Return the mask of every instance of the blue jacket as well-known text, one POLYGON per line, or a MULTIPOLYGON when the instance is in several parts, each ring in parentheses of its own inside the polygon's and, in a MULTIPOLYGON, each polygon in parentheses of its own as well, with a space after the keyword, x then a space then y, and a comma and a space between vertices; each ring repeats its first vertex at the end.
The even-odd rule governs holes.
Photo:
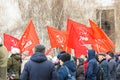
MULTIPOLYGON (((116 80, 119 80, 120 79, 120 62, 117 66, 116 71, 116 80)), ((120 61, 119 59, 119 62, 120 61)))
POLYGON ((97 72, 99 68, 97 62, 95 54, 95 51, 93 50, 88 50, 88 65, 86 73, 85 80, 96 80, 96 78, 97 72))
POLYGON ((30 62, 29 60, 25 65, 24 69, 21 75, 21 80, 57 80, 57 75, 55 71, 54 64, 52 62, 48 61, 44 53, 37 52, 30 58, 30 62))
POLYGON ((103 74, 103 80, 109 80, 109 72, 108 65, 108 61, 105 59, 103 59, 100 63, 100 67, 103 68, 104 73, 103 74))
POLYGON ((77 76, 75 74, 76 68, 75 64, 71 59, 70 61, 66 61, 63 65, 63 66, 60 67, 57 73, 58 75, 58 80, 66 80, 68 75, 67 71, 65 67, 65 66, 69 69, 70 73, 72 76, 77 76))
POLYGON ((112 57, 109 61, 108 59, 108 63, 109 73, 109 80, 116 80, 116 63, 114 59, 112 57))

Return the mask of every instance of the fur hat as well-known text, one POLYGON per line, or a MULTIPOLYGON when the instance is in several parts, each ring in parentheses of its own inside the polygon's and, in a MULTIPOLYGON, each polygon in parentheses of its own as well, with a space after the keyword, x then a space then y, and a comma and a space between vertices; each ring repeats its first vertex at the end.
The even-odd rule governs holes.
POLYGON ((64 62, 69 61, 71 58, 70 54, 66 53, 65 53, 60 57, 60 61, 61 60, 64 62))

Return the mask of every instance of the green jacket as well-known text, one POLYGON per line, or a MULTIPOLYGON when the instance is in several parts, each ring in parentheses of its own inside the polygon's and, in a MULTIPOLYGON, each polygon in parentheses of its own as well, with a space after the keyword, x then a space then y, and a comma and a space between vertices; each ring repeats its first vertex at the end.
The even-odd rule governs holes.
POLYGON ((12 54, 8 61, 8 65, 7 70, 9 74, 13 74, 11 73, 15 74, 15 79, 19 79, 19 77, 20 73, 19 75, 20 71, 21 59, 21 58, 20 54, 12 54))
POLYGON ((7 47, 5 47, 2 45, 0 45, 0 80, 7 80, 7 66, 8 56, 8 52, 6 48, 7 47))

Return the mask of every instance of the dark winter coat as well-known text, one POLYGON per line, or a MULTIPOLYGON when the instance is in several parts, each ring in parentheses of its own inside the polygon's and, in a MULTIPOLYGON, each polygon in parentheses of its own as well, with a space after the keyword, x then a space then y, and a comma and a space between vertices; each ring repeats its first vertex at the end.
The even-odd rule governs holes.
POLYGON ((54 64, 52 62, 48 61, 45 55, 45 54, 38 52, 37 52, 34 54, 33 55, 30 59, 30 61, 28 61, 25 65, 24 69, 21 75, 21 80, 57 80, 57 73, 56 75, 54 64))
POLYGON ((109 77, 108 65, 108 61, 105 59, 103 59, 100 63, 100 67, 102 68, 104 72, 103 73, 103 80, 110 80, 108 79, 109 77))
POLYGON ((85 80, 96 80, 96 76, 99 68, 97 62, 95 54, 95 51, 93 50, 88 50, 88 65, 86 73, 85 80))
POLYGON ((120 80, 120 63, 119 63, 116 69, 116 80, 120 80))
POLYGON ((6 48, 7 47, 4 47, 1 43, 0 45, 0 80, 7 80, 7 66, 8 56, 8 52, 6 48))
POLYGON ((116 67, 120 64, 120 60, 119 59, 116 63, 116 67))
POLYGON ((116 80, 116 63, 114 59, 110 59, 108 62, 109 74, 109 80, 116 80))
POLYGON ((20 79, 19 74, 20 76, 20 72, 21 62, 21 55, 19 54, 12 54, 10 58, 8 60, 7 71, 10 77, 12 74, 16 74, 15 75, 14 79, 20 79))
POLYGON ((77 66, 76 73, 76 80, 84 80, 84 66, 85 65, 81 64, 77 66))
POLYGON ((57 73, 58 75, 58 80, 66 80, 67 79, 68 73, 65 67, 65 66, 69 69, 70 73, 72 76, 77 76, 75 74, 76 68, 75 64, 71 59, 70 61, 66 61, 59 69, 57 73))

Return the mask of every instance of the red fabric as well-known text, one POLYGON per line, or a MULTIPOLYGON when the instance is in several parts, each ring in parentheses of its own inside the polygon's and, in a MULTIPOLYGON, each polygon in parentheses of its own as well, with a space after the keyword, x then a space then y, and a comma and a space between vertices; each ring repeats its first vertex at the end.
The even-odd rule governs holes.
POLYGON ((18 48, 19 39, 18 41, 18 39, 13 37, 9 35, 4 33, 4 44, 9 52, 10 51, 11 51, 12 48, 18 48))
POLYGON ((78 59, 81 55, 85 55, 86 57, 88 49, 88 48, 84 46, 80 46, 74 49, 75 55, 78 59))
POLYGON ((28 51, 32 50, 35 46, 37 44, 39 44, 39 40, 37 35, 33 22, 32 21, 32 19, 26 28, 21 38, 19 43, 19 47, 21 52, 28 51))
POLYGON ((98 28, 100 27, 91 20, 89 20, 94 36, 95 41, 96 40, 100 39, 104 40, 105 43, 103 44, 105 44, 111 47, 111 48, 115 48, 115 45, 114 44, 104 32, 101 28, 98 28))
POLYGON ((58 30, 49 26, 47 26, 48 33, 50 41, 51 47, 52 48, 58 47, 62 49, 63 51, 67 51, 67 47, 68 35, 66 32, 58 30))
POLYGON ((82 55, 86 55, 87 54, 87 50, 89 50, 84 46, 83 45, 83 44, 92 43, 92 44, 95 43, 95 42, 92 37, 92 35, 91 31, 92 33, 91 29, 82 24, 75 22, 69 19, 68 22, 67 28, 67 32, 69 32, 68 41, 68 45, 67 43, 68 47, 75 49, 74 50, 75 54, 76 57, 80 57, 82 55))
POLYGON ((84 64, 84 74, 86 74, 86 72, 88 65, 88 61, 85 61, 84 64))
POLYGON ((67 32, 69 32, 68 41, 68 47, 73 48, 77 47, 75 46, 77 45, 90 44, 94 44, 95 43, 94 39, 92 35, 93 35, 92 32, 91 30, 90 32, 91 29, 87 27, 85 27, 87 26, 76 22, 69 19, 68 22, 67 28, 67 32))
MULTIPOLYGON (((69 36, 72 36, 72 37, 77 38, 79 43, 83 43, 83 44, 94 44, 95 42, 94 39, 92 35, 93 35, 92 32, 90 28, 88 28, 86 25, 71 20, 72 20, 68 19, 67 32, 69 32, 69 36), (75 34, 75 35, 72 35, 72 34, 75 34), (76 35, 76 36, 75 36, 76 35), (75 37, 74 36, 75 36, 75 37)), ((70 40, 72 40, 69 38, 70 40)), ((73 39, 73 38, 72 39, 73 39)))
POLYGON ((68 37, 68 42, 67 46, 74 49, 74 47, 75 49, 78 44, 79 46, 84 44, 80 42, 79 43, 79 39, 76 32, 72 26, 68 37))
POLYGON ((28 56, 32 56, 34 54, 33 51, 34 50, 30 50, 28 54, 30 55, 28 56))
POLYGON ((69 53, 70 55, 71 53, 71 48, 68 47, 67 46, 65 51, 69 53))
POLYGON ((45 55, 49 55, 49 54, 52 49, 53 48, 49 48, 45 53, 45 55))
POLYGON ((97 44, 93 44, 92 47, 95 51, 96 50, 97 53, 101 52, 105 52, 105 53, 109 51, 113 52, 111 51, 113 51, 112 48, 111 48, 105 43, 108 43, 102 40, 97 40, 97 44))

